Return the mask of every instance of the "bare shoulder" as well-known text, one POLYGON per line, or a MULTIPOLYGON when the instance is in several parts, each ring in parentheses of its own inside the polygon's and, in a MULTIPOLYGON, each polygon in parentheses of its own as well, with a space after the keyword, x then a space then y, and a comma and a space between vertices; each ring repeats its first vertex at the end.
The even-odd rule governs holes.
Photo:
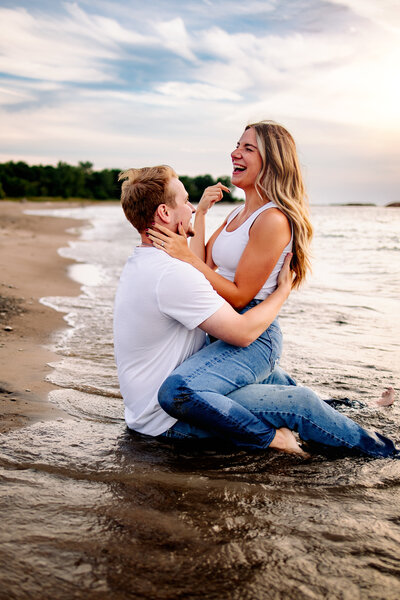
POLYGON ((270 209, 263 211, 255 220, 251 228, 252 232, 257 235, 267 231, 272 233, 283 234, 291 233, 290 221, 284 213, 277 208, 270 208, 270 209))

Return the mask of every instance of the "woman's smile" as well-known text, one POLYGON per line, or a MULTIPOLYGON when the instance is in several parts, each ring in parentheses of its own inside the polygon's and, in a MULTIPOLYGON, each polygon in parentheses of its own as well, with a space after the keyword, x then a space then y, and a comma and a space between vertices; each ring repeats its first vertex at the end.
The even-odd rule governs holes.
POLYGON ((231 180, 234 185, 244 190, 250 187, 254 187, 258 175, 262 168, 262 159, 258 148, 255 129, 249 128, 244 132, 239 141, 236 148, 231 154, 233 169, 231 180))

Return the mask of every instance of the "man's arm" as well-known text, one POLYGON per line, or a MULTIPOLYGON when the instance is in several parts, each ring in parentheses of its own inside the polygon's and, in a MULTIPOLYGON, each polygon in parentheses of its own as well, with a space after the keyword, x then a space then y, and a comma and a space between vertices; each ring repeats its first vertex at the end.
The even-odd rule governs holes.
POLYGON ((290 266, 291 254, 287 254, 286 258, 278 279, 278 288, 262 302, 250 310, 243 314, 238 314, 227 302, 211 316, 199 325, 202 330, 221 340, 233 345, 243 347, 247 347, 261 335, 273 321, 290 293, 292 280, 292 274, 290 270, 290 266))

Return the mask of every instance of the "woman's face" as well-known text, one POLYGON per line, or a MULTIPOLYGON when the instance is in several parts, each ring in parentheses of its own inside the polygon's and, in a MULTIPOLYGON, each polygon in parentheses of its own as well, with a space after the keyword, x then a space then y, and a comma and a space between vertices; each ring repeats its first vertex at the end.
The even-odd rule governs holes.
POLYGON ((231 180, 234 185, 244 190, 255 187, 256 179, 262 167, 262 159, 258 149, 255 130, 252 128, 245 130, 238 143, 236 148, 231 154, 233 169, 231 180))

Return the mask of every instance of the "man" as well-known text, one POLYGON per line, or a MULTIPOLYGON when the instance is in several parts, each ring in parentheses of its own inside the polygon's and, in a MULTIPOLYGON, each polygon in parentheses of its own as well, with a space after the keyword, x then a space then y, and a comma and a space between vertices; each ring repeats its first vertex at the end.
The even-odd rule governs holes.
POLYGON ((216 293, 203 275, 190 265, 172 258, 149 242, 145 231, 154 221, 177 233, 179 224, 189 236, 193 234, 190 221, 194 211, 184 187, 171 167, 160 166, 140 169, 131 169, 120 175, 123 180, 121 198, 126 217, 141 235, 141 242, 125 265, 116 294, 114 328, 115 354, 121 391, 125 405, 125 416, 128 427, 143 434, 172 437, 220 437, 231 440, 237 445, 252 448, 271 448, 298 453, 302 451, 290 429, 297 429, 301 437, 330 445, 354 448, 373 456, 387 456, 395 451, 392 441, 377 434, 370 433, 325 404, 309 389, 296 386, 268 385, 252 385, 237 389, 217 402, 201 402, 170 398, 168 392, 173 370, 205 345, 206 332, 232 345, 248 346, 261 334, 277 315, 291 289, 290 258, 286 261, 279 277, 278 287, 267 299, 243 314, 239 314, 216 293))

